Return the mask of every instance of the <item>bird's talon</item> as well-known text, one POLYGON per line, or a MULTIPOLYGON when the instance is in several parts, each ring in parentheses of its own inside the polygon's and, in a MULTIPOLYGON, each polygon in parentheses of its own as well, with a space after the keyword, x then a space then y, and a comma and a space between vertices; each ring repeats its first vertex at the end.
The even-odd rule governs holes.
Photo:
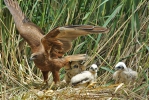
POLYGON ((97 84, 97 82, 93 82, 91 83, 86 87, 89 88, 96 86, 94 85, 97 84))

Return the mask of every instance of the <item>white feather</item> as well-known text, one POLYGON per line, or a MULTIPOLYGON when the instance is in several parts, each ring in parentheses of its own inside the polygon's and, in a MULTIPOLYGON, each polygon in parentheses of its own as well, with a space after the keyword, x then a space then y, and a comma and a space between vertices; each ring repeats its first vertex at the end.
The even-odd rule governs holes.
MULTIPOLYGON (((72 76, 71 82, 72 84, 75 83, 82 81, 81 83, 84 83, 82 80, 88 79, 88 81, 93 80, 94 80, 94 75, 89 71, 83 71, 82 73, 78 74, 73 77, 72 76)), ((87 83, 87 80, 86 81, 87 83)))
POLYGON ((72 85, 76 84, 74 85, 80 85, 82 88, 82 86, 85 87, 87 83, 91 83, 96 81, 97 76, 98 66, 96 64, 92 64, 88 71, 84 71, 72 77, 71 82, 72 85))

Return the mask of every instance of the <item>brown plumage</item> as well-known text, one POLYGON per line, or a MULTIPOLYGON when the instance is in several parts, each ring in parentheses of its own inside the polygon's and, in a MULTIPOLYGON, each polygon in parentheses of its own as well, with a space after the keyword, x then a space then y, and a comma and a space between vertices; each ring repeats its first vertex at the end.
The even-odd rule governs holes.
POLYGON ((70 82, 72 77, 76 75, 77 74, 81 73, 81 72, 86 70, 86 66, 83 65, 83 62, 85 61, 74 61, 70 62, 66 65, 64 66, 65 72, 65 76, 63 82, 66 82, 68 85, 70 82))
POLYGON ((71 45, 71 41, 75 39, 79 36, 85 35, 93 33, 98 33, 96 34, 100 33, 98 32, 107 33, 109 29, 98 26, 86 25, 77 25, 71 26, 57 27, 55 28, 45 35, 43 35, 44 32, 36 25, 29 20, 24 14, 21 10, 17 1, 9 0, 4 0, 4 1, 6 5, 13 17, 16 25, 16 27, 20 34, 27 42, 31 48, 32 53, 31 58, 33 60, 34 60, 35 65, 42 71, 44 79, 44 82, 47 82, 48 76, 48 72, 51 71, 53 75, 54 82, 57 83, 59 80, 59 74, 58 74, 61 67, 62 67, 70 61, 75 61, 82 60, 86 59, 86 55, 82 54, 78 55, 67 56, 63 57, 63 56, 67 51, 71 49, 72 43, 71 45))

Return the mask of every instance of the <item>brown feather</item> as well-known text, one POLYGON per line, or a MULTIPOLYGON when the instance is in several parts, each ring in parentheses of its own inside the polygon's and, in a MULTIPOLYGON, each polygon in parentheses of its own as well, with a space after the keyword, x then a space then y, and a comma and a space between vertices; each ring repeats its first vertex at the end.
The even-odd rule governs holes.
POLYGON ((31 47, 33 51, 36 51, 37 47, 41 48, 40 47, 41 43, 40 41, 43 36, 42 34, 44 33, 39 27, 27 19, 23 13, 17 2, 18 1, 8 0, 4 0, 5 3, 13 17, 17 28, 20 34, 28 43, 31 47))
POLYGON ((45 33, 36 25, 29 20, 24 14, 18 4, 17 1, 9 0, 4 0, 4 1, 6 5, 13 17, 16 25, 17 29, 22 37, 25 39, 30 46, 32 51, 31 59, 34 60, 35 65, 41 70, 44 78, 44 82, 47 82, 48 76, 48 72, 51 71, 53 75, 54 81, 56 84, 59 80, 59 74, 58 74, 61 67, 63 67, 70 61, 75 61, 84 60, 88 57, 87 56, 83 54, 68 56, 63 57, 64 54, 69 50, 70 50, 72 45, 71 42, 79 36, 95 33, 97 34, 101 32, 103 33, 107 33, 109 29, 98 26, 86 25, 75 25, 71 26, 57 27, 52 30, 47 34, 44 37, 43 33, 45 33))
MULTIPOLYGON (((78 37, 81 36, 89 34, 99 34, 99 32, 106 33, 109 31, 107 28, 100 27, 100 26, 84 25, 74 25, 70 26, 58 27, 49 32, 49 33, 42 38, 42 43, 43 43, 45 50, 49 51, 50 49, 50 51, 50 53, 54 52, 52 51, 51 50, 57 49, 58 48, 59 48, 57 52, 63 53, 64 54, 69 50, 70 50, 72 46, 71 42, 78 37), (50 46, 50 47, 46 46, 45 45, 51 44, 52 43, 58 47, 56 48, 53 46, 51 47, 51 45, 50 46)), ((52 54, 49 54, 51 55, 52 55, 52 54)))

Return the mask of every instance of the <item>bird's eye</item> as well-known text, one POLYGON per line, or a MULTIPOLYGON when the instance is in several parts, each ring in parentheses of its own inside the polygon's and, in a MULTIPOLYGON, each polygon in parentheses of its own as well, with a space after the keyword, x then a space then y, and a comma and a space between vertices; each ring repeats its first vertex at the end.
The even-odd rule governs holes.
POLYGON ((93 70, 93 68, 91 67, 88 69, 93 70))
POLYGON ((75 65, 72 67, 77 68, 78 68, 78 65, 75 65))
POLYGON ((125 68, 122 66, 118 66, 114 69, 117 70, 123 69, 122 70, 125 68))
POLYGON ((121 69, 125 68, 123 66, 118 66, 117 68, 121 69))

